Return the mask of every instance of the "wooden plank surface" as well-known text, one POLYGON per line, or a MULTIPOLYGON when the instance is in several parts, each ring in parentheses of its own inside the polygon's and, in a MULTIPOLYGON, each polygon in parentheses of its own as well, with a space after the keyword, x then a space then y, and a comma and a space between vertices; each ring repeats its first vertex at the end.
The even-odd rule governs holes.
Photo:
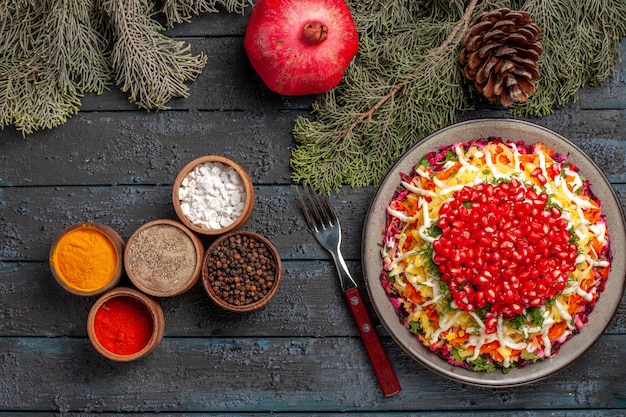
POLYGON ((159 347, 159 353, 131 363, 112 363, 97 355, 86 340, 78 338, 0 338, 0 365, 5 377, 0 384, 0 402, 5 409, 33 410, 143 412, 149 411, 214 412, 271 412, 298 411, 302 412, 397 411, 445 410, 458 412, 530 408, 541 404, 542 409, 618 409, 626 406, 621 364, 626 351, 623 336, 605 336, 585 357, 553 378, 521 388, 493 389, 461 385, 434 374, 410 359, 388 340, 383 340, 404 389, 401 394, 383 400, 365 353, 359 338, 166 338, 159 347), (55 375, 44 387, 42 380, 47 375, 55 375))
MULTIPOLYGON (((382 398, 357 331, 339 290, 331 260, 306 230, 290 180, 289 157, 295 145, 290 133, 296 116, 308 116, 312 97, 288 98, 271 94, 250 68, 241 43, 247 16, 222 14, 201 16, 168 32, 192 44, 192 51, 206 53, 210 60, 199 79, 191 85, 191 97, 172 101, 172 110, 149 113, 137 110, 116 87, 100 96, 86 95, 80 112, 61 127, 25 137, 9 127, 0 134, 0 414, 65 413, 72 415, 94 412, 110 415, 157 413, 161 415, 363 415, 465 417, 625 416, 626 412, 626 375, 622 361, 626 354, 626 298, 598 343, 573 365, 550 379, 519 388, 491 389, 459 384, 434 374, 402 352, 375 318, 375 323, 404 389, 397 397, 382 398), (86 337, 86 317, 95 299, 77 297, 61 290, 50 274, 47 258, 52 240, 63 227, 80 221, 98 221, 112 226, 125 239, 143 223, 158 218, 176 218, 171 203, 171 185, 178 170, 194 157, 214 153, 237 160, 250 174, 255 185, 255 208, 244 228, 266 235, 276 246, 283 260, 284 276, 276 297, 262 310, 245 315, 224 312, 210 303, 199 283, 182 296, 160 300, 166 319, 165 338, 149 357, 130 363, 113 363, 98 356, 86 337)), ((617 75, 602 86, 582 89, 578 101, 541 119, 529 119, 571 139, 589 154, 612 182, 622 207, 626 208, 626 65, 617 66, 617 75)), ((364 216, 375 189, 345 189, 331 196, 344 225, 344 252, 359 283, 364 286, 360 270, 360 245, 364 216)), ((500 109, 489 106, 461 115, 460 119, 508 116, 500 109)), ((626 39, 620 48, 626 57, 626 39)))
MULTIPOLYGON (((294 120, 299 115, 307 115, 306 111, 283 111, 270 108, 262 114, 231 111, 222 112, 164 111, 156 113, 132 112, 84 112, 71 119, 60 129, 38 132, 25 139, 16 131, 4 131, 0 143, 0 186, 160 184, 171 184, 179 169, 195 157, 211 153, 219 153, 235 160, 247 170, 255 184, 290 184, 289 158, 294 145, 291 135, 294 120)), ((541 119, 526 119, 557 132, 573 141, 589 154, 614 183, 626 183, 626 120, 625 110, 581 110, 573 106, 541 119)), ((506 117, 503 111, 482 109, 465 115, 460 120, 489 117, 506 117)))

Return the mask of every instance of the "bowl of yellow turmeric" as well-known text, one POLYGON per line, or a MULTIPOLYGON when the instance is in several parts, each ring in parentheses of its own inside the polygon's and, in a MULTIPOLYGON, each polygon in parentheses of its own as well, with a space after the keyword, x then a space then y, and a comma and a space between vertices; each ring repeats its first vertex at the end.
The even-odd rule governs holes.
POLYGON ((58 236, 51 246, 49 257, 49 261, 52 274, 58 283, 66 290, 76 295, 83 296, 93 296, 100 295, 115 287, 120 280, 123 272, 123 262, 124 242, 117 232, 104 224, 87 222, 83 222, 66 227, 58 236))

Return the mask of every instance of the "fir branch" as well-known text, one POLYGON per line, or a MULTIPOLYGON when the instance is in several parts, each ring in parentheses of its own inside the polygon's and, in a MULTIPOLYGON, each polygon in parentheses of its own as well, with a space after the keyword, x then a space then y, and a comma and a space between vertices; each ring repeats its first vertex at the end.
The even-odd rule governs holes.
POLYGON ((379 34, 389 34, 395 32, 396 28, 411 23, 422 7, 421 1, 407 1, 363 0, 356 2, 347 2, 354 16, 359 19, 358 25, 361 36, 375 36, 379 34))
POLYGON ((58 75, 53 69, 31 59, 27 61, 14 61, 0 60, 0 123, 0 128, 10 125, 14 125, 25 135, 43 128, 52 128, 64 123, 69 116, 76 113, 80 104, 80 92, 74 84, 68 84, 66 91, 62 93, 57 87, 58 75))
POLYGON ((58 69, 58 86, 63 94, 74 85, 81 92, 94 92, 100 94, 111 84, 112 70, 108 55, 108 41, 92 24, 93 7, 90 3, 71 0, 60 0, 51 3, 40 36, 41 48, 46 56, 48 64, 58 69))
POLYGON ((220 7, 231 13, 243 14, 247 6, 252 5, 251 0, 164 0, 161 9, 167 20, 167 26, 171 28, 176 24, 190 22, 193 17, 202 13, 218 13, 220 7))
POLYGON ((33 43, 37 40, 38 31, 41 26, 41 22, 47 10, 44 4, 30 4, 25 1, 8 1, 6 2, 0 2, 0 54, 4 56, 19 58, 31 54, 28 52, 34 49, 33 43))
POLYGON ((321 95, 314 101, 311 118, 297 117, 293 131, 296 146, 291 157, 292 179, 296 182, 306 182, 318 189, 329 191, 343 185, 356 186, 378 185, 392 164, 409 148, 431 133, 455 122, 458 114, 480 100, 475 90, 466 82, 458 63, 460 43, 469 22, 484 11, 503 7, 530 12, 534 22, 541 28, 540 39, 545 49, 539 63, 542 76, 535 92, 526 103, 516 104, 509 108, 510 114, 542 116, 569 102, 583 85, 600 82, 613 73, 620 39, 626 35, 626 4, 621 0, 583 0, 575 5, 569 2, 537 0, 515 1, 498 0, 468 1, 455 0, 395 1, 373 0, 348 0, 360 34, 359 54, 347 71, 341 84, 332 91, 321 95))
POLYGON ((112 52, 112 62, 117 74, 116 81, 122 91, 130 93, 130 100, 139 107, 150 110, 167 109, 166 103, 175 97, 189 97, 189 89, 185 82, 195 79, 201 72, 207 61, 205 54, 193 55, 189 53, 191 47, 184 42, 171 39, 161 33, 164 29, 158 22, 150 17, 152 5, 145 0, 107 0, 102 3, 112 23, 116 40, 112 52))
POLYGON ((380 35, 382 44, 377 36, 362 36, 359 61, 350 66, 341 85, 331 92, 321 96, 312 107, 316 120, 300 117, 296 121, 293 133, 298 145, 292 154, 291 163, 294 181, 310 183, 315 188, 329 191, 345 184, 358 187, 378 184, 390 167, 407 148, 432 132, 454 122, 459 109, 468 108, 470 104, 463 89, 462 75, 456 64, 457 51, 463 32, 478 2, 473 0, 460 15, 450 10, 449 24, 433 25, 429 10, 390 34, 380 35), (398 68, 405 71, 407 75, 398 75, 398 68))
POLYGON ((509 111, 514 115, 523 116, 527 115, 540 117, 551 113, 556 108, 577 99, 578 90, 586 85, 597 85, 614 74, 615 68, 614 64, 618 56, 620 38, 626 36, 626 3, 622 0, 582 0, 566 5, 560 2, 527 1, 523 8, 530 12, 534 22, 541 28, 540 38, 544 51, 539 61, 542 76, 537 85, 537 90, 526 103, 515 104, 509 111))
MULTIPOLYGON (((359 124, 365 120, 371 118, 374 113, 388 100, 393 98, 405 85, 411 82, 425 70, 425 67, 428 62, 426 59, 425 63, 420 66, 393 87, 390 92, 381 97, 370 109, 364 112, 346 129, 338 136, 340 141, 355 128, 359 124)), ((476 6, 477 0, 471 0, 470 3, 458 23, 453 27, 445 41, 433 51, 433 54, 439 54, 451 44, 457 35, 462 26, 466 26, 476 6)))
POLYGON ((102 56, 106 45, 98 35, 90 31, 89 12, 88 4, 67 0, 52 2, 34 2, 16 1, 4 4, 0 12, 0 32, 2 39, 0 46, 0 128, 13 124, 26 135, 38 129, 55 127, 65 122, 67 118, 77 112, 84 91, 102 91, 111 73, 109 64, 102 56), (85 59, 90 59, 90 68, 80 66, 85 59))
MULTIPOLYGON (((0 2, 0 130, 12 124, 25 135, 40 129, 56 127, 79 110, 80 102, 85 92, 102 93, 115 80, 138 106, 147 109, 165 109, 168 101, 174 97, 188 97, 189 89, 184 83, 195 79, 203 69, 207 59, 203 54, 191 55, 189 45, 169 39, 160 32, 165 29, 152 18, 154 3, 148 0, 9 0, 0 2), (111 49, 110 42, 117 40, 111 49)), ((251 0, 165 0, 164 13, 170 12, 171 22, 187 20, 193 15, 205 12, 217 12, 218 6, 228 11, 243 13, 244 8, 251 0)))

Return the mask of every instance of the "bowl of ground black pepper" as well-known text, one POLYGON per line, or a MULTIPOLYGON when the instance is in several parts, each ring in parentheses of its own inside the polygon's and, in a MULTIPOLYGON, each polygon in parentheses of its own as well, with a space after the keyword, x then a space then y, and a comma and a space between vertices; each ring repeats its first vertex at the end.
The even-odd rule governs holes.
POLYGON ((129 278, 136 287, 147 294, 158 297, 170 297, 182 294, 193 286, 198 280, 201 273, 202 261, 204 254, 204 247, 199 237, 179 222, 167 219, 161 219, 145 223, 136 230, 127 241, 124 256, 124 267, 129 278))
POLYGON ((95 349, 103 356, 111 360, 122 362, 126 362, 138 359, 145 356, 154 350, 162 339, 164 331, 164 314, 158 302, 145 294, 132 288, 118 287, 102 295, 95 303, 90 310, 87 322, 88 336, 95 349))
POLYGON ((175 211, 181 222, 192 231, 205 235, 220 235, 240 228, 247 220, 252 213, 254 198, 254 190, 252 181, 246 171, 237 163, 225 157, 217 155, 206 155, 193 160, 183 167, 175 179, 172 192, 172 200, 175 211))
POLYGON ((279 286, 282 268, 279 255, 274 246, 264 237, 256 233, 248 231, 237 231, 228 233, 216 239, 207 250, 204 257, 202 269, 202 283, 207 294, 212 301, 223 309, 235 312, 248 312, 256 310, 266 305, 275 294, 279 286))

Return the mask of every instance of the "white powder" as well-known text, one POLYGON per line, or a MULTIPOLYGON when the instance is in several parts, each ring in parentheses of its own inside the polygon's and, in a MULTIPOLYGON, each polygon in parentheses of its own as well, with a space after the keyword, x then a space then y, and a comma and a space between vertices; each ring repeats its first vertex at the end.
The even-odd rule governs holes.
POLYGON ((242 213, 246 197, 244 182, 238 173, 234 168, 220 162, 205 162, 195 167, 183 180, 179 189, 178 196, 181 203, 181 211, 195 226, 215 230, 230 226, 242 213))

